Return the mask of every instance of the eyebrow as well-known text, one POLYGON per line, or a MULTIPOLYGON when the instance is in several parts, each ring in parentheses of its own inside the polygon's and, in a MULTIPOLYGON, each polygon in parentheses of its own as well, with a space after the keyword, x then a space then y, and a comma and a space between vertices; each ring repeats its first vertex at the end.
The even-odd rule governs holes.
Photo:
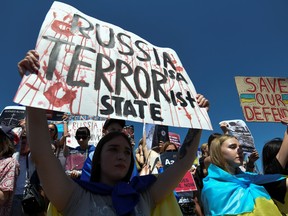
MULTIPOLYGON (((108 147, 120 147, 122 145, 120 144, 108 144, 108 147)), ((125 148, 130 149, 132 149, 130 147, 126 146, 125 147, 125 148)))

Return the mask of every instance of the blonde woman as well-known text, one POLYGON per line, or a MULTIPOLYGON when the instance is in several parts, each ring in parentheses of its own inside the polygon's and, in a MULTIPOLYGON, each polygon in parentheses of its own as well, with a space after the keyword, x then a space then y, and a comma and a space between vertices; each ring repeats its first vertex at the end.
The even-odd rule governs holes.
POLYGON ((229 135, 223 135, 214 139, 210 147, 210 155, 212 163, 208 169, 208 174, 206 178, 204 178, 204 186, 202 190, 202 199, 205 215, 262 215, 281 215, 281 213, 272 200, 271 196, 278 201, 285 202, 284 200, 287 188, 287 179, 279 175, 261 175, 242 172, 239 167, 243 164, 243 151, 236 137, 229 135))

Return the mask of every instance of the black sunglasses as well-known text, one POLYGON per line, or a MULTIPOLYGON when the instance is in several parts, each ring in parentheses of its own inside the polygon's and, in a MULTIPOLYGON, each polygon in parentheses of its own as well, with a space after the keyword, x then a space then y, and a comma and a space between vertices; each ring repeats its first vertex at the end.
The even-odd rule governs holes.
POLYGON ((167 150, 164 152, 177 152, 177 150, 173 149, 175 150, 167 150))
POLYGON ((56 130, 52 128, 49 128, 49 132, 50 131, 54 132, 56 130))
POLYGON ((75 136, 76 140, 84 139, 82 140, 84 140, 88 138, 88 136, 75 136))

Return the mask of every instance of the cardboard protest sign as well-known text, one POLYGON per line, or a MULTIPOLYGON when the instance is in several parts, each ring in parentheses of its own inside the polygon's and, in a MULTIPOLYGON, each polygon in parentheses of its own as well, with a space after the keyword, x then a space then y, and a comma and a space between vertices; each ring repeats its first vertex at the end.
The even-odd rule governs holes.
POLYGON ((175 189, 176 193, 181 192, 196 191, 197 189, 197 187, 194 179, 192 174, 188 171, 183 178, 179 184, 175 189))
POLYGON ((169 141, 168 128, 168 126, 158 125, 156 125, 155 128, 153 136, 152 149, 159 149, 159 143, 164 143, 168 141, 169 141))
POLYGON ((176 133, 170 132, 168 132, 169 136, 169 138, 170 142, 171 142, 177 145, 179 149, 180 145, 181 147, 180 135, 176 133))
POLYGON ((40 56, 40 69, 38 75, 33 74, 24 77, 15 96, 14 101, 23 105, 79 114, 93 115, 108 118, 115 118, 148 123, 181 127, 212 129, 209 117, 205 109, 199 107, 195 99, 196 91, 177 54, 172 49, 157 47, 138 36, 121 28, 86 15, 74 8, 64 3, 54 2, 47 14, 39 33, 36 48, 40 56))
POLYGON ((152 124, 143 124, 143 129, 146 142, 147 148, 150 149, 152 148, 153 139, 156 125, 152 124))
POLYGON ((26 108, 22 106, 6 106, 1 112, 0 119, 0 123, 3 125, 9 126, 9 127, 13 128, 18 126, 20 121, 21 120, 25 119, 26 113, 26 108))
POLYGON ((70 135, 70 137, 67 137, 66 141, 66 145, 73 148, 77 147, 79 145, 75 137, 77 129, 80 127, 87 127, 90 131, 90 139, 88 143, 89 145, 93 145, 96 146, 102 136, 102 129, 105 121, 85 120, 78 120, 74 121, 69 121, 68 124, 68 131, 70 135))
POLYGON ((229 134, 235 136, 238 140, 242 147, 244 154, 250 154, 255 148, 254 139, 248 127, 244 121, 242 120, 237 119, 235 120, 225 120, 220 122, 219 125, 223 124, 221 123, 226 123, 227 125, 227 129, 229 134))
POLYGON ((161 162, 162 165, 164 170, 167 168, 175 162, 178 156, 178 152, 164 152, 160 154, 160 158, 161 162))
POLYGON ((288 116, 288 78, 259 77, 235 77, 235 80, 241 104, 246 121, 265 122, 279 122, 281 117, 288 116))
MULTIPOLYGON (((176 192, 181 192, 196 191, 197 189, 197 187, 194 179, 193 176, 190 171, 187 171, 187 172, 179 184, 175 189, 176 192)), ((162 164, 164 172, 165 172, 166 169, 176 161, 178 156, 178 152, 164 152, 160 154, 161 165, 162 164)))

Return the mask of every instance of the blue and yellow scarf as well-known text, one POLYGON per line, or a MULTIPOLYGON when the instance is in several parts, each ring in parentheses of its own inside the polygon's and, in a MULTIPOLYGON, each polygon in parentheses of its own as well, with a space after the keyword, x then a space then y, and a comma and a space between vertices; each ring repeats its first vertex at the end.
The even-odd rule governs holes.
POLYGON ((208 176, 203 179, 204 185, 202 192, 202 200, 205 211, 205 215, 274 215, 281 215, 281 214, 268 193, 263 186, 259 185, 276 181, 286 178, 281 175, 276 174, 272 175, 261 175, 253 173, 242 173, 235 175, 233 175, 212 164, 208 167, 208 176))

